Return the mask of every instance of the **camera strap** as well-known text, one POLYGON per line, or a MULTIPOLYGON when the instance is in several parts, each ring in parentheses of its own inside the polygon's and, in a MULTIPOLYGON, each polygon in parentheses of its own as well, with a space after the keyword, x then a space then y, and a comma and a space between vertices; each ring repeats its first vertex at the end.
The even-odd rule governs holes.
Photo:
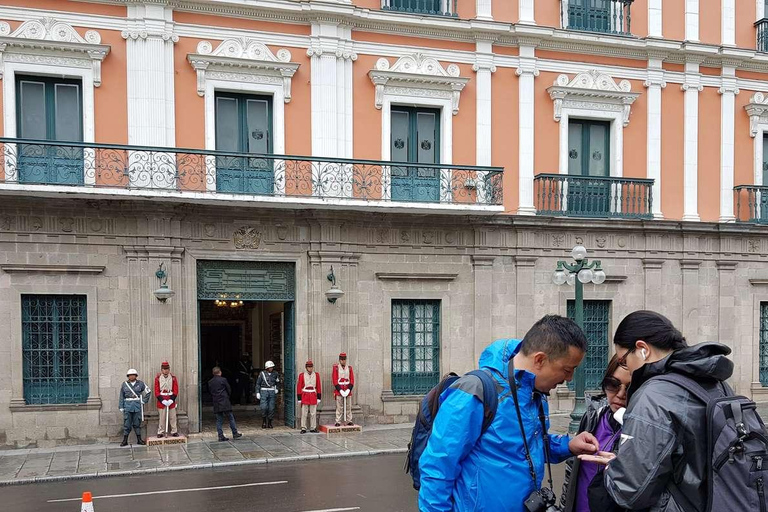
MULTIPOLYGON (((515 376, 515 371, 513 357, 511 357, 508 364, 508 378, 521 431, 525 452, 525 456, 529 466, 529 471, 535 488, 538 488, 538 481, 536 472, 528 444, 519 403, 517 386, 515 376)), ((548 470, 548 484, 553 491, 553 485, 550 459, 548 434, 546 426, 546 419, 540 397, 539 408, 539 419, 542 425, 543 439, 545 454, 545 459, 548 470)))

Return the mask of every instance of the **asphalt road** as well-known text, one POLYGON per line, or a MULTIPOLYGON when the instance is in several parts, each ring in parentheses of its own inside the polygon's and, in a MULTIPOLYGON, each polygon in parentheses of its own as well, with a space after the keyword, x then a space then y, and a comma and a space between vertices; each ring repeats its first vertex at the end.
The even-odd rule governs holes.
MULTIPOLYGON (((128 477, 117 477, 0 487, 0 510, 18 512, 78 512, 83 491, 90 491, 94 497, 94 512, 180 511, 191 512, 342 512, 358 510, 368 512, 417 512, 417 494, 412 488, 410 477, 402 471, 405 454, 254 465, 172 472, 128 477)), ((556 495, 561 492, 564 464, 553 467, 556 495)))
POLYGON ((94 512, 178 511, 189 512, 250 512, 263 510, 267 512, 341 511, 402 512, 417 511, 416 496, 408 476, 402 471, 405 454, 394 455, 242 466, 126 477, 117 477, 0 487, 0 510, 19 512, 79 512, 81 492, 90 491, 93 495, 94 512))

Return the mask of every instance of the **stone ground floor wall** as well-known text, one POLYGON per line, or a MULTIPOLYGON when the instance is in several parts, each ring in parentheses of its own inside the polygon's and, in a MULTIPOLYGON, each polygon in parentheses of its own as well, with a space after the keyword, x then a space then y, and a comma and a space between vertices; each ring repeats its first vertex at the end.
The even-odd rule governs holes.
MULTIPOLYGON (((420 397, 393 394, 391 372, 392 350, 391 315, 393 299, 440 300, 440 373, 470 371, 486 345, 500 337, 521 337, 536 320, 547 313, 566 314, 566 301, 573 298, 573 289, 551 283, 557 260, 567 258, 572 245, 584 244, 593 258, 600 259, 609 279, 603 285, 586 285, 584 298, 610 301, 610 333, 625 315, 640 308, 655 309, 670 317, 691 343, 716 339, 732 347, 736 370, 731 383, 738 392, 768 403, 768 389, 759 384, 760 303, 768 300, 768 230, 754 226, 667 222, 579 220, 505 216, 481 217, 328 211, 269 210, 130 202, 5 198, 0 207, 0 319, 5 332, 0 338, 0 446, 23 446, 105 440, 119 435, 122 422, 116 397, 128 367, 136 367, 150 385, 161 360, 169 360, 181 386, 179 406, 182 428, 196 431, 199 425, 198 382, 197 260, 289 261, 296 267, 295 335, 297 372, 306 359, 313 359, 325 389, 321 419, 329 421, 332 407, 331 367, 340 351, 346 351, 357 375, 353 410, 369 424, 413 421, 420 397), (82 294, 88 298, 88 402, 75 405, 27 405, 24 399, 20 295, 25 294, 82 294), (152 295, 158 284, 155 272, 163 262, 175 296, 163 304, 152 295), (344 295, 333 305, 325 299, 331 265, 344 295)), ((572 396, 563 389, 551 395, 552 409, 569 410, 572 396)))

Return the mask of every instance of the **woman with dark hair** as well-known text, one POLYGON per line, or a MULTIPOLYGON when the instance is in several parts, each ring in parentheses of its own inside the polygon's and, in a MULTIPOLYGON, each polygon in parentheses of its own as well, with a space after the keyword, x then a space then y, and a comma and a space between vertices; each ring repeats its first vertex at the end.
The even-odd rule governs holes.
MULTIPOLYGON (((586 431, 592 433, 599 443, 602 451, 615 452, 618 448, 621 432, 621 425, 614 417, 615 412, 627 406, 627 392, 630 382, 631 374, 627 369, 620 366, 618 355, 614 355, 607 366, 601 386, 603 394, 590 397, 586 412, 581 421, 579 428, 579 433, 586 431)), ((590 484, 602 486, 602 466, 594 462, 582 461, 573 457, 566 462, 565 478, 561 500, 561 508, 566 512, 591 512, 589 498, 590 484), (593 483, 596 478, 601 480, 593 483)), ((619 508, 614 509, 601 507, 599 512, 611 512, 619 508)), ((591 494, 597 492, 593 488, 591 494)), ((603 489, 601 494, 606 494, 603 489)))
POLYGON ((619 325, 614 336, 614 342, 620 365, 633 374, 628 395, 629 405, 623 419, 622 440, 617 456, 609 452, 602 452, 594 456, 580 456, 581 459, 606 464, 604 483, 609 495, 617 505, 633 510, 648 509, 653 512, 678 512, 684 510, 707 510, 707 464, 706 405, 683 387, 674 383, 652 378, 669 373, 677 373, 694 380, 709 392, 714 399, 731 391, 724 382, 733 372, 733 363, 725 357, 731 352, 727 346, 717 343, 701 343, 690 348, 680 331, 663 315, 650 311, 637 311, 627 316, 619 325))

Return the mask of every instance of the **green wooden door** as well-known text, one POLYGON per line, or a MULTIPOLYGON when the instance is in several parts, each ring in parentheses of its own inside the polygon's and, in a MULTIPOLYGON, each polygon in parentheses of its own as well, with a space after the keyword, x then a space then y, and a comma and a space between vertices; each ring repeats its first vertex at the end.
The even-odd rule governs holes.
POLYGON ((297 373, 296 373, 295 350, 295 312, 294 301, 284 302, 284 352, 283 356, 284 366, 284 406, 285 422, 286 426, 295 427, 295 409, 296 405, 295 392, 297 373))
MULTIPOLYGON (((759 205, 759 210, 757 207, 756 209, 759 215, 759 222, 768 223, 768 194, 766 194, 761 191, 757 191, 758 196, 756 199, 759 205)), ((768 136, 764 136, 763 141, 763 151, 762 174, 762 186, 768 186, 768 136)))
MULTIPOLYGON (((583 362, 586 382, 585 389, 590 390, 600 389, 602 378, 607 367, 609 358, 610 316, 610 301, 594 300, 585 300, 584 305, 584 329, 588 342, 588 350, 583 362)), ((575 316, 575 301, 569 300, 567 304, 567 314, 572 320, 575 316)), ((573 390, 573 380, 568 387, 573 390)))
MULTIPOLYGON (((440 110, 420 108, 393 106, 391 110, 391 160, 397 162, 435 164, 440 162, 440 110)), ((401 167, 393 166, 391 170, 391 196, 394 201, 440 202, 440 169, 436 167, 401 167)))
POLYGON ((273 153, 272 118, 272 97, 219 92, 215 94, 216 136, 216 150, 235 153, 252 153, 260 155, 252 157, 232 156, 217 156, 217 191, 224 192, 248 194, 272 194, 274 186, 274 158, 262 156, 273 153))
POLYGON ((391 5, 390 9, 405 12, 409 12, 419 14, 437 14, 442 12, 441 6, 442 0, 391 0, 391 5))
POLYGON ((612 32, 612 18, 611 5, 616 0, 568 0, 568 28, 578 30, 582 30, 598 32, 612 32))
POLYGON ((584 216, 603 217, 610 213, 611 197, 611 186, 608 180, 602 179, 610 176, 610 122, 570 119, 568 129, 568 174, 573 177, 568 180, 567 205, 569 214, 584 216))
MULTIPOLYGON (((82 97, 80 81, 57 78, 17 75, 16 80, 17 131, 20 138, 26 139, 73 142, 83 142, 82 122, 82 97)), ((18 146, 18 179, 20 183, 34 183, 80 185, 84 182, 83 148, 67 146, 53 146, 42 144, 24 144, 18 146)))

